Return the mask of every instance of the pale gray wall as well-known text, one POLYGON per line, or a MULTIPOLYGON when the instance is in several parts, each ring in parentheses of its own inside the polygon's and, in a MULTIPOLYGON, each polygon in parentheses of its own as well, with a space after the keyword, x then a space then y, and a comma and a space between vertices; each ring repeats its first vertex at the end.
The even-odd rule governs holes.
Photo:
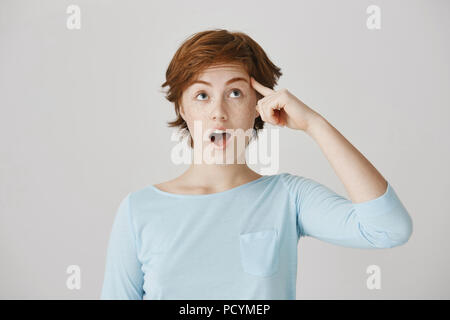
MULTIPOLYGON (((257 41, 284 73, 277 88, 285 87, 326 118, 364 154, 390 182, 413 218, 414 232, 407 245, 385 250, 364 250, 340 247, 313 239, 301 239, 299 246, 298 298, 377 299, 450 298, 449 251, 448 228, 450 220, 449 188, 450 84, 449 56, 450 5, 448 1, 291 1, 81 1, 34 1, 0 0, 0 299, 26 298, 97 299, 102 285, 106 247, 114 215, 120 201, 128 192, 175 177, 183 172, 188 166, 175 166, 170 159, 172 129, 166 127, 165 122, 174 118, 174 109, 159 90, 169 61, 182 40, 193 33, 213 27, 245 32, 257 41), (372 264, 380 266, 382 274, 382 290, 369 290, 366 286, 366 267, 372 264), (81 290, 66 289, 66 267, 72 264, 81 266, 81 290), (381 7, 381 30, 368 30, 366 8, 372 3, 381 7), (76 3, 81 9, 81 30, 68 30, 66 7, 76 3)), ((347 196, 344 188, 315 142, 302 132, 280 129, 280 171, 313 178, 347 196)))

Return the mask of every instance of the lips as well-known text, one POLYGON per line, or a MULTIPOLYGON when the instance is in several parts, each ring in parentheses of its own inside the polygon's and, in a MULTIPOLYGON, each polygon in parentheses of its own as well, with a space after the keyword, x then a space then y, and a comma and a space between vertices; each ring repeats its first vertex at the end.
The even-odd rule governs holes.
POLYGON ((227 132, 219 130, 214 130, 209 136, 211 142, 216 142, 222 139, 228 140, 230 138, 231 134, 227 132))
POLYGON ((215 144, 217 146, 222 147, 226 145, 226 141, 231 137, 231 133, 227 132, 226 133, 226 129, 222 127, 218 128, 216 128, 212 129, 211 133, 209 134, 209 138, 211 142, 215 144))

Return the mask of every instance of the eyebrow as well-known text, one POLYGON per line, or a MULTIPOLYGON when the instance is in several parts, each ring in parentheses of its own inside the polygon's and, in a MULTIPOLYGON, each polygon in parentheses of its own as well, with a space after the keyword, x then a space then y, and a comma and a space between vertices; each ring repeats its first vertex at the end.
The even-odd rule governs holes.
MULTIPOLYGON (((234 82, 239 81, 244 81, 248 83, 248 81, 244 78, 240 77, 236 77, 229 80, 225 83, 227 85, 234 82)), ((196 80, 190 85, 192 85, 196 83, 201 83, 210 86, 212 86, 211 83, 201 80, 196 80)))

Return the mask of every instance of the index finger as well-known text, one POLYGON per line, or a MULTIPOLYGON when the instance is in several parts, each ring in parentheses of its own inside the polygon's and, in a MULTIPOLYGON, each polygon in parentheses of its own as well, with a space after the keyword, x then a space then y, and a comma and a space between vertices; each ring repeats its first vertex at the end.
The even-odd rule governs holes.
POLYGON ((275 93, 275 91, 269 88, 264 86, 258 82, 252 77, 250 77, 251 79, 251 84, 253 88, 264 96, 266 96, 275 93))

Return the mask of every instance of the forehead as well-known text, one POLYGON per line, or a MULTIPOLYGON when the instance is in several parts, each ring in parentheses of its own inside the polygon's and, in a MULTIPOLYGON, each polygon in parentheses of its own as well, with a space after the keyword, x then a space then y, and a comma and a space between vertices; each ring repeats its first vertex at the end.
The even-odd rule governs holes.
POLYGON ((199 73, 196 79, 203 80, 209 80, 207 79, 214 80, 212 79, 219 80, 223 80, 224 83, 229 78, 238 76, 240 77, 247 78, 249 77, 246 71, 242 65, 236 64, 219 64, 221 65, 216 65, 208 67, 206 69, 199 73))

